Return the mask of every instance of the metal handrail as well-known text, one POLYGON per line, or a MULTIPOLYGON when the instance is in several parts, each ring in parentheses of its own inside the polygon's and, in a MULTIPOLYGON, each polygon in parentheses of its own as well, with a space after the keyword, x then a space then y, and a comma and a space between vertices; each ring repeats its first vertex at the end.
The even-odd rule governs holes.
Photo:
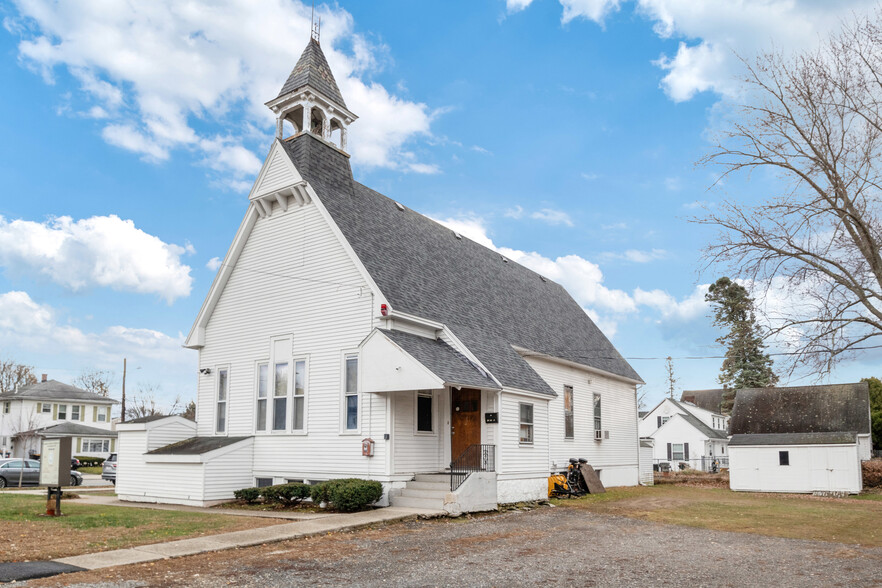
POLYGON ((451 478, 450 488, 453 492, 458 489, 471 473, 476 472, 491 472, 495 471, 495 445, 479 444, 475 444, 468 446, 464 452, 450 463, 450 472, 451 478))

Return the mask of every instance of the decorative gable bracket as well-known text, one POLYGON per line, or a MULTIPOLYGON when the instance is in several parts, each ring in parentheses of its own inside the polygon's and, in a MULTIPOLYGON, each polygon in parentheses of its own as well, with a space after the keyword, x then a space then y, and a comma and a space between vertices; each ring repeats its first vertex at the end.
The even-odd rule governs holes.
POLYGON ((286 212, 289 208, 293 208, 307 205, 311 202, 311 198, 307 190, 307 182, 304 180, 290 186, 271 192, 252 197, 252 200, 260 217, 264 218, 272 215, 274 211, 279 210, 286 212))

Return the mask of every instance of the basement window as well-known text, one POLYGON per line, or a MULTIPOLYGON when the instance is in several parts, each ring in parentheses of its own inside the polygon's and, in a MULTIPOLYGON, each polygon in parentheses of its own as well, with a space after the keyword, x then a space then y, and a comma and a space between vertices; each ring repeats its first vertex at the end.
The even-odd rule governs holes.
POLYGON ((789 451, 779 451, 779 465, 784 466, 789 466, 789 451))
POLYGON ((273 484, 273 478, 267 477, 257 477, 256 480, 256 487, 260 488, 272 486, 273 484))

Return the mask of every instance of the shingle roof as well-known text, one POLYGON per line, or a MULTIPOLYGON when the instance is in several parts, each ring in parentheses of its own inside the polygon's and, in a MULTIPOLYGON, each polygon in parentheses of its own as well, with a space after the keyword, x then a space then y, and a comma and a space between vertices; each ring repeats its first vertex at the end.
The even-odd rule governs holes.
POLYGON ((870 432, 869 401, 868 385, 864 383, 774 388, 738 389, 730 423, 730 431, 733 435, 748 434, 812 433, 850 432, 865 434, 870 432))
POLYGON ((399 331, 380 330, 386 336, 397 344, 414 358, 447 383, 483 388, 498 388, 497 384, 482 372, 465 357, 443 341, 430 339, 416 335, 399 331))
POLYGON ((723 431, 711 428, 698 418, 692 414, 687 412, 686 414, 679 414, 682 417, 694 427, 699 430, 702 434, 711 439, 726 439, 728 435, 725 431, 723 431))
POLYGON ((346 108, 344 100, 318 41, 311 39, 279 93, 279 97, 301 89, 308 85, 317 90, 333 101, 346 108))
POLYGON ((117 437, 117 432, 106 429, 97 428, 71 422, 67 422, 37 429, 20 434, 23 435, 37 434, 37 435, 50 437, 55 436, 86 436, 117 437))
POLYGON ((512 261, 505 262, 500 254, 466 238, 458 239, 450 229, 410 209, 400 210, 394 201, 354 181, 347 156, 305 132, 282 143, 301 175, 309 182, 366 268, 394 309, 446 324, 471 352, 507 387, 556 394, 511 346, 565 359, 640 382, 639 376, 563 287, 512 261))
POLYGON ((194 437, 149 451, 148 454, 187 455, 195 455, 202 454, 251 438, 247 436, 241 436, 239 437, 194 437))
POLYGON ((734 390, 720 389, 709 389, 703 390, 683 391, 680 400, 684 402, 691 402, 700 408, 722 415, 721 408, 724 393, 734 390))
POLYGON ((87 401, 91 403, 118 404, 114 399, 97 394, 54 380, 49 380, 20 388, 18 393, 8 393, 0 395, 0 400, 23 399, 48 400, 72 400, 87 401))
POLYGON ((856 437, 854 433, 844 432, 837 432, 833 433, 794 433, 772 434, 741 434, 732 436, 729 442, 729 446, 779 445, 837 444, 851 444, 856 443, 856 437))

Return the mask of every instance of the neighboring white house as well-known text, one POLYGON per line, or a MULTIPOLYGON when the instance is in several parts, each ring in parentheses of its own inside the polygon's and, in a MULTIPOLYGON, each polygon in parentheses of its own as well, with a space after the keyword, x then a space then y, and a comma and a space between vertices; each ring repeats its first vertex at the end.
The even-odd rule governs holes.
POLYGON ((639 426, 640 437, 654 440, 653 456, 655 464, 668 464, 673 470, 681 466, 700 470, 710 471, 715 460, 720 467, 727 467, 727 433, 728 419, 725 415, 700 408, 691 403, 678 401, 671 398, 666 398, 641 418, 639 426))
POLYGON ((31 453, 39 452, 40 434, 47 428, 62 424, 77 425, 64 429, 66 436, 72 436, 72 451, 75 455, 98 456, 104 457, 113 450, 116 434, 112 434, 111 409, 118 401, 54 380, 49 380, 44 373, 41 382, 21 388, 13 392, 0 395, 0 454, 26 458, 31 453))
POLYGON ((197 423, 195 431, 176 420, 121 425, 117 491, 123 499, 200 504, 231 498, 236 488, 295 480, 314 481, 358 476, 381 481, 387 491, 382 502, 440 508, 452 486, 449 471, 477 470, 454 495, 461 509, 545 497, 549 472, 564 469, 570 456, 587 458, 607 486, 638 484, 637 386, 642 380, 562 286, 355 181, 345 152, 349 126, 357 117, 347 109, 317 40, 311 40, 278 97, 267 103, 278 118, 277 135, 251 192, 245 216, 185 343, 199 352, 197 423), (160 433, 175 445, 150 449, 160 433), (416 474, 445 474, 415 481, 416 474))
POLYGON ((759 389, 739 389, 736 395, 730 426, 730 486, 732 490, 770 492, 860 492, 862 488, 861 461, 871 457, 869 389, 866 383, 849 384, 759 389))

